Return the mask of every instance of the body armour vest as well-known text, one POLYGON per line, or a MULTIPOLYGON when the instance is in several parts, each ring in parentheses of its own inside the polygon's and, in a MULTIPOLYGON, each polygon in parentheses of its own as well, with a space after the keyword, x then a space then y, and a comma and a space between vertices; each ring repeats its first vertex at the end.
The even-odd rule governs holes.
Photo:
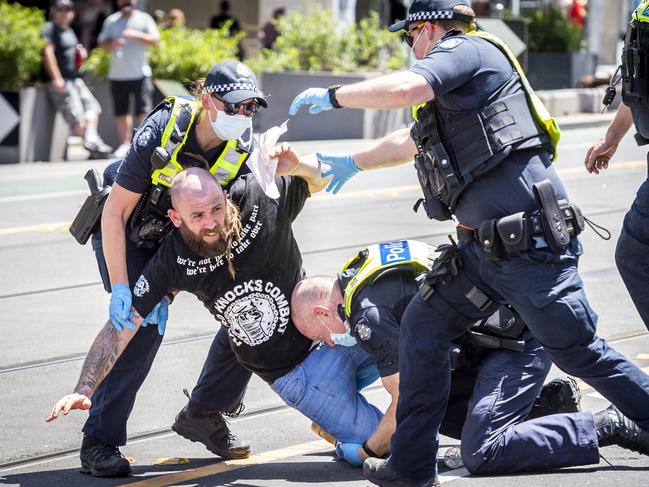
POLYGON ((622 95, 624 103, 630 107, 640 107, 647 108, 649 104, 649 1, 643 1, 637 8, 633 14, 626 33, 621 65, 622 81, 622 95))
POLYGON ((453 111, 434 101, 430 101, 414 109, 415 123, 410 131, 419 152, 414 161, 425 198, 418 203, 423 203, 429 218, 440 220, 450 219, 459 198, 466 187, 478 177, 496 167, 514 150, 522 146, 526 149, 535 148, 546 148, 555 158, 560 132, 558 126, 543 104, 534 93, 516 59, 504 43, 494 36, 480 32, 465 34, 459 31, 454 35, 468 35, 479 36, 499 48, 516 70, 518 79, 512 81, 521 83, 522 90, 517 93, 500 98, 476 111, 453 111))
MULTIPOLYGON (((173 227, 167 216, 167 210, 171 207, 170 188, 174 178, 181 171, 191 166, 203 167, 203 162, 198 161, 194 164, 181 165, 177 158, 186 141, 199 113, 199 101, 192 98, 180 97, 167 97, 152 113, 163 107, 171 108, 171 116, 164 129, 160 143, 151 156, 151 186, 141 197, 131 217, 129 238, 140 247, 151 248, 155 247, 173 227)), ((225 147, 214 162, 210 165, 209 170, 223 187, 235 178, 244 163, 249 158, 252 139, 252 132, 247 143, 241 140, 227 140, 225 147)))

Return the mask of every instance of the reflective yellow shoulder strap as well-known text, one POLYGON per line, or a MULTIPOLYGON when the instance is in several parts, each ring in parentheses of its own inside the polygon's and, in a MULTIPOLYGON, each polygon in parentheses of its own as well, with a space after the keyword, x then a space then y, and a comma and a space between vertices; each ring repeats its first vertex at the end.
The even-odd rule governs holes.
POLYGON ((560 138, 560 129, 556 121, 551 115, 543 103, 534 92, 518 61, 507 45, 499 38, 487 32, 481 31, 474 31, 467 34, 468 35, 477 36, 486 40, 500 49, 506 56, 519 75, 522 84, 533 110, 535 116, 544 128, 549 138, 553 148, 553 161, 556 160, 558 153, 558 145, 560 138))
POLYGON ((342 272, 359 265, 357 272, 348 282, 343 291, 344 301, 343 305, 346 315, 350 317, 352 300, 355 293, 366 286, 381 272, 388 269, 408 266, 418 272, 422 272, 430 269, 433 248, 424 242, 413 240, 396 241, 374 244, 361 251, 366 253, 367 257, 363 260, 359 260, 359 253, 351 258, 343 265, 342 272))
POLYGON ((170 187, 174 178, 184 168, 177 162, 177 155, 186 142, 190 129, 194 122, 198 109, 198 101, 191 99, 175 97, 166 98, 172 103, 172 111, 171 116, 163 132, 160 143, 160 146, 166 149, 170 154, 170 160, 165 167, 156 170, 152 173, 151 177, 153 185, 161 185, 170 187), (189 107, 191 114, 189 124, 184 130, 184 135, 180 143, 172 144, 174 146, 168 146, 173 131, 180 113, 183 107, 189 107))
POLYGON ((210 172, 214 175, 218 182, 223 186, 227 185, 237 174, 249 155, 249 151, 241 147, 237 140, 229 140, 224 149, 214 163, 210 168, 210 172))

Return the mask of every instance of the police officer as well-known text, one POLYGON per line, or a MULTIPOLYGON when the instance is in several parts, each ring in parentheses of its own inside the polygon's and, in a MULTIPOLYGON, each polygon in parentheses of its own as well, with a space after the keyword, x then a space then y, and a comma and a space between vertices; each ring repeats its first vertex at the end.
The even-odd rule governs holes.
MULTIPOLYGON (((604 137, 591 147, 586 154, 585 165, 588 172, 594 174, 608 168, 608 163, 615 153, 619 143, 633 124, 637 132, 635 137, 639 146, 649 144, 649 58, 647 54, 649 50, 649 1, 643 1, 634 12, 626 35, 621 67, 623 80, 622 91, 623 102, 620 106, 604 137)), ((645 325, 649 330, 649 178, 640 186, 633 204, 625 217, 623 226, 616 248, 616 263, 624 282, 645 325)))
MULTIPOLYGON (((92 241, 106 290, 111 293, 109 308, 110 319, 117 330, 134 325, 129 321, 132 299, 131 291, 142 271, 173 226, 166 215, 170 204, 169 189, 175 175, 184 168, 196 166, 208 169, 226 189, 240 174, 249 172, 245 164, 252 148, 252 118, 260 106, 267 107, 267 101, 258 89, 254 73, 242 62, 227 60, 215 65, 196 91, 196 98, 169 97, 148 115, 137 131, 125 159, 107 167, 104 183, 113 185, 104 208, 100 232, 94 235, 92 241)), ((168 312, 168 298, 162 300, 146 321, 159 327, 140 328, 110 373, 94 393, 89 416, 85 426, 80 460, 87 471, 98 476, 128 475, 132 469, 116 447, 126 444, 126 423, 137 393, 147 374, 162 340, 168 312)), ((214 339, 199 379, 187 405, 179 414, 172 428, 185 438, 203 443, 212 452, 224 458, 246 458, 251 447, 231 434, 222 414, 237 414, 251 373, 237 363, 228 343, 227 332, 220 330, 214 339)))
MULTIPOLYGON (((635 450, 647 451, 649 423, 649 377, 595 334, 597 316, 588 303, 576 266, 582 249, 576 236, 584 224, 577 206, 569 204, 567 194, 552 165, 559 137, 558 128, 533 92, 509 49, 494 36, 475 31, 473 12, 467 0, 416 0, 411 6, 406 20, 390 27, 392 31, 405 30, 403 37, 419 60, 411 69, 343 87, 311 88, 298 95, 291 106, 291 113, 308 104, 312 113, 337 107, 362 108, 395 108, 416 106, 416 121, 410 133, 405 129, 392 133, 367 150, 343 156, 319 155, 320 161, 329 165, 333 179, 329 189, 336 191, 358 171, 397 164, 414 156, 425 199, 420 202, 431 219, 446 220, 454 216, 458 222, 459 250, 466 276, 493 301, 510 303, 557 366, 570 375, 581 377, 615 405, 604 414, 581 418, 586 427, 564 426, 558 436, 562 444, 592 444, 589 461, 597 462, 596 446, 610 430, 634 443, 635 450)), ((367 459, 363 466, 367 478, 380 485, 434 485, 438 433, 449 392, 451 344, 471 321, 485 316, 466 308, 462 285, 432 279, 430 285, 410 302, 403 318, 400 337, 400 380, 396 430, 391 443, 390 460, 367 459), (445 312, 448 308, 461 310, 468 320, 456 320, 445 312)), ((538 468, 530 454, 537 446, 522 446, 510 460, 522 469, 538 468)), ((518 371, 506 369, 504 375, 518 371)))
MULTIPOLYGON (((573 379, 556 379, 540 389, 551 365, 551 361, 538 342, 525 330, 522 321, 507 308, 498 306, 498 310, 487 320, 476 324, 463 336, 456 340, 452 350, 452 371, 449 403, 440 430, 443 435, 462 440, 462 447, 468 456, 475 458, 468 467, 473 468, 486 457, 490 458, 489 467, 495 472, 511 464, 506 456, 532 435, 545 435, 557 418, 527 423, 525 430, 518 425, 527 418, 579 411, 579 391, 573 379), (495 404, 492 423, 510 421, 505 428, 491 428, 484 410, 486 404, 495 404), (502 379, 502 367, 520 371, 502 379), (462 438, 463 429, 468 432, 462 438)), ((394 432, 399 380, 399 332, 403 316, 409 302, 418 292, 416 277, 431 269, 432 258, 439 257, 433 265, 436 273, 445 272, 459 262, 456 250, 450 245, 439 246, 440 254, 435 252, 435 248, 419 241, 404 240, 374 244, 362 250, 345 264, 337 277, 319 276, 304 279, 295 288, 291 302, 292 317, 299 330, 309 338, 324 341, 333 347, 332 339, 350 334, 376 362, 383 385, 392 399, 381 422, 370 438, 361 445, 352 443, 337 443, 337 451, 349 463, 360 466, 366 458, 384 456, 390 452, 390 439, 394 432), (338 313, 349 322, 344 326, 338 313)), ((554 465, 545 458, 551 453, 544 448, 537 452, 541 464, 554 465)), ((574 449, 590 449, 591 445, 581 445, 574 449)))

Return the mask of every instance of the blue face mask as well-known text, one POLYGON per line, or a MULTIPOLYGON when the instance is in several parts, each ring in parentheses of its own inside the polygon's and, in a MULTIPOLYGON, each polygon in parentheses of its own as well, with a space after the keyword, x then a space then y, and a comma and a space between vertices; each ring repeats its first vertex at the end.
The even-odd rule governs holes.
POLYGON ((331 330, 322 319, 318 314, 318 317, 324 326, 329 330, 331 339, 334 344, 337 345, 349 347, 356 345, 357 341, 350 333, 350 329, 348 325, 347 321, 338 320, 343 323, 345 327, 346 331, 341 333, 336 333, 331 330))

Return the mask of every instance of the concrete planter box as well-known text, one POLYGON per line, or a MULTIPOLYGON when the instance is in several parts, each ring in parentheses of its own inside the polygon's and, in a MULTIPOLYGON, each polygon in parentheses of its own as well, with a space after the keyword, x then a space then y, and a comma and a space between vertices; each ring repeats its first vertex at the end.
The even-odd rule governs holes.
POLYGON ((533 88, 541 90, 569 88, 574 88, 579 80, 585 75, 594 74, 597 63, 597 55, 593 53, 538 52, 529 52, 528 57, 528 67, 527 76, 529 81, 533 88))
MULTIPOLYGON (((288 133, 281 139, 286 141, 304 140, 377 138, 406 125, 412 121, 410 109, 396 110, 332 110, 313 116, 306 109, 302 109, 299 114, 290 120, 288 133)), ((259 133, 283 122, 288 118, 288 110, 294 97, 308 87, 326 87, 337 84, 348 84, 364 80, 376 76, 376 74, 357 74, 337 75, 329 73, 285 72, 283 73, 263 73, 260 78, 260 85, 265 94, 269 95, 269 108, 260 110, 254 120, 254 131, 259 133)))
POLYGON ((5 100, 10 100, 13 109, 18 112, 19 120, 19 126, 3 142, 0 146, 0 163, 12 163, 57 160, 64 159, 66 143, 69 128, 61 115, 56 113, 43 87, 30 87, 14 92, 3 94, 5 100))

